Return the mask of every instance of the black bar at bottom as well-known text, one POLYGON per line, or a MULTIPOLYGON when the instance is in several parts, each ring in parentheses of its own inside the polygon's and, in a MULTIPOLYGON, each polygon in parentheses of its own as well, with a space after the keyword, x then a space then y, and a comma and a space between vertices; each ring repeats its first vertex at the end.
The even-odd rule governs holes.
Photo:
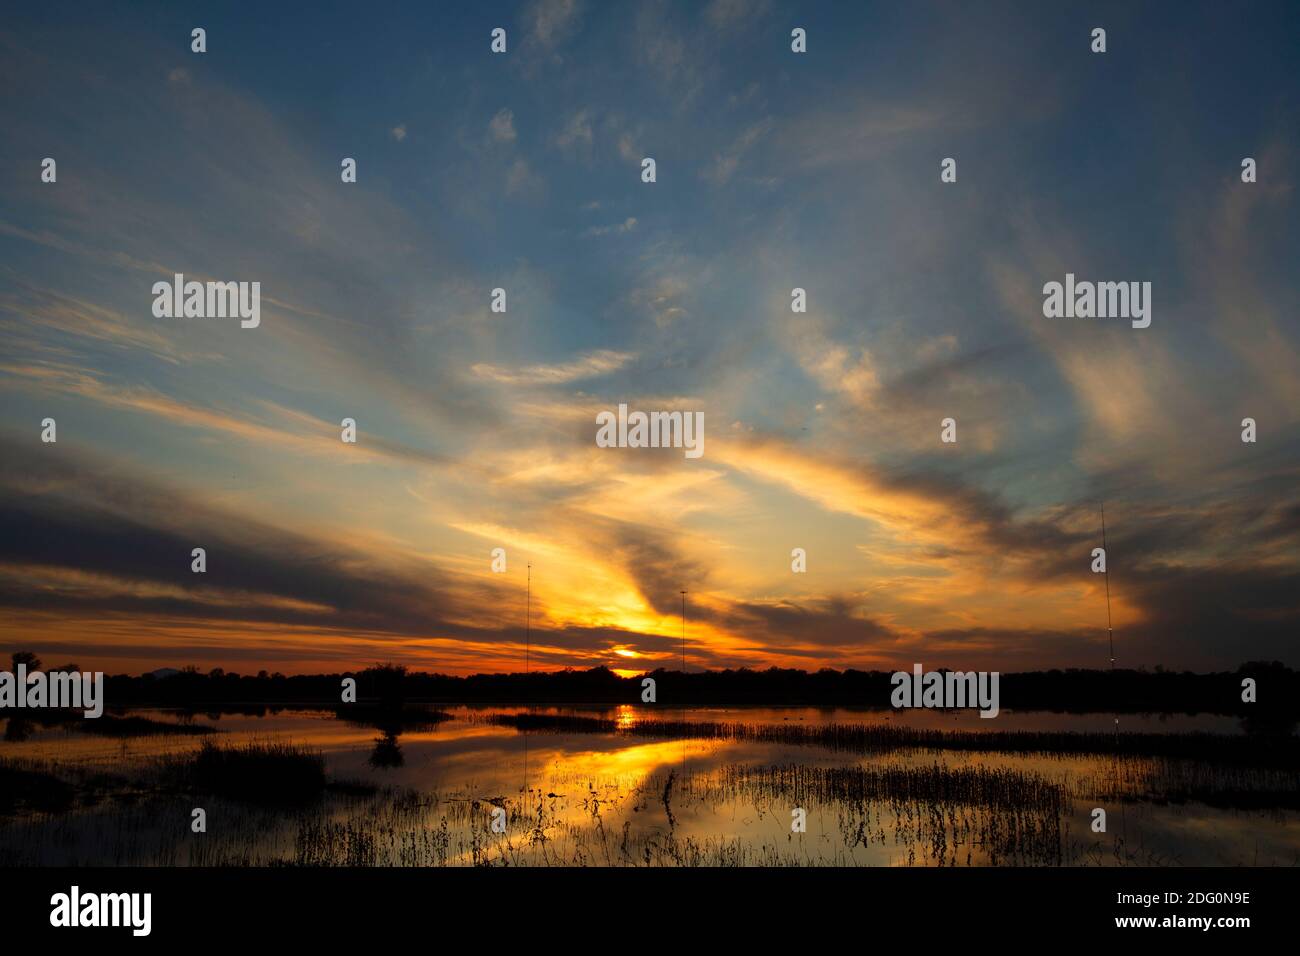
MULTIPOLYGON (((815 943, 828 932, 919 933, 933 942, 938 934, 977 932, 984 941, 1049 930, 1060 941, 1097 937, 1182 938, 1194 934, 1226 943, 1251 933, 1279 934, 1294 926, 1298 869, 884 869, 384 869, 13 869, 0 872, 0 926, 7 942, 34 936, 121 939, 125 944, 286 942, 335 944, 349 940, 395 944, 409 932, 435 943, 444 933, 467 934, 500 944, 522 936, 527 941, 597 945, 602 939, 634 945, 644 933, 664 933, 663 942, 718 939, 733 944, 750 938, 771 945, 775 936, 815 943), (136 937, 132 927, 55 927, 50 923, 61 893, 71 902, 74 885, 83 908, 89 895, 149 893, 149 937, 136 937)), ((124 903, 118 898, 104 909, 121 911, 120 923, 130 923, 124 903)))

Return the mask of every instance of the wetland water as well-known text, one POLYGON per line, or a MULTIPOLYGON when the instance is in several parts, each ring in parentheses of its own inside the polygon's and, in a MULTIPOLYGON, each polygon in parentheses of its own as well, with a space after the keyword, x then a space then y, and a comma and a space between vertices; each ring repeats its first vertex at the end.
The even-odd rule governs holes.
POLYGON ((1117 732, 1111 714, 1004 713, 992 722, 972 712, 874 711, 819 707, 737 708, 539 708, 443 705, 391 715, 301 708, 209 714, 142 708, 112 714, 143 720, 114 734, 86 734, 78 722, 49 726, 7 721, 0 756, 10 771, 59 778, 61 803, 0 803, 0 865, 880 865, 1293 865, 1300 861, 1300 785, 1285 755, 1295 752, 1293 735, 1254 761, 1237 719, 1204 715, 1121 716, 1117 732), (253 768, 244 789, 205 790, 202 774, 175 772, 212 744, 224 749, 290 747, 319 756, 327 783, 302 795, 298 780, 253 768), (1106 833, 1092 832, 1092 810, 1106 809, 1106 833), (206 833, 191 832, 193 809, 206 812, 206 833), (806 810, 806 831, 792 832, 792 809, 806 810), (493 809, 504 809, 505 833, 492 831, 493 809))

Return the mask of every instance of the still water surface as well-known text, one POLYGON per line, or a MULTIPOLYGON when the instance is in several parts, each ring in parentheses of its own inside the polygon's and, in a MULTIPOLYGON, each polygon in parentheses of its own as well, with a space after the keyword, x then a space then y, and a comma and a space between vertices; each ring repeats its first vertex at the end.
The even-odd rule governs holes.
MULTIPOLYGON (((340 720, 330 711, 290 708, 263 714, 189 714, 141 708, 131 714, 213 728, 221 746, 285 741, 322 753, 330 779, 373 785, 378 792, 338 790, 310 808, 261 808, 210 798, 207 833, 190 833, 191 799, 150 792, 105 797, 65 814, 0 820, 0 862, 24 864, 252 864, 531 865, 823 864, 830 865, 1294 865, 1300 858, 1293 774, 1224 772, 1189 761, 1096 754, 1059 756, 974 751, 926 750, 866 755, 756 740, 645 738, 612 733, 527 733, 486 721, 493 714, 600 715, 626 726, 666 716, 663 708, 567 709, 561 708, 446 707, 453 720, 396 734, 340 720), (1242 809, 1226 798, 1187 799, 1188 791, 1231 793, 1243 788, 1285 793, 1242 809), (1091 829, 1095 808, 1107 810, 1106 833, 1091 829), (492 832, 492 811, 505 810, 506 833, 492 832), (805 812, 805 831, 792 830, 795 810, 805 812)), ((1117 729, 1111 714, 1004 713, 990 722, 972 712, 882 711, 807 707, 686 709, 667 713, 674 720, 808 725, 889 722, 920 728, 977 733, 987 729, 1111 733, 1117 729)), ((34 727, 27 739, 0 743, 3 757, 130 779, 162 757, 184 755, 200 748, 203 737, 168 735, 120 738, 89 736, 73 729, 34 727)), ((1118 732, 1240 734, 1236 719, 1203 715, 1124 716, 1118 732)))

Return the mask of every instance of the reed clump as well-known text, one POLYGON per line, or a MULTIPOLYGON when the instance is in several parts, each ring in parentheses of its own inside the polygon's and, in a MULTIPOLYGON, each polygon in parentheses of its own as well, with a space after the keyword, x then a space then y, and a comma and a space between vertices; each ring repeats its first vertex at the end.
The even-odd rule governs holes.
POLYGON ((138 716, 118 717, 104 715, 99 718, 84 720, 78 724, 77 729, 87 734, 115 737, 161 736, 165 735, 200 736, 221 733, 218 729, 198 724, 189 724, 171 721, 162 721, 138 716))
POLYGON ((324 759, 320 753, 288 743, 253 743, 232 747, 222 747, 208 741, 191 758, 170 762, 171 775, 182 788, 247 802, 271 806, 300 805, 319 799, 327 786, 324 759))
POLYGON ((26 766, 16 761, 0 759, 0 815, 9 815, 26 811, 56 813, 65 811, 73 805, 76 794, 75 787, 50 772, 34 767, 26 766))
POLYGON ((896 752, 937 751, 992 752, 1020 754, 1075 755, 1095 754, 1182 758, 1229 765, 1272 767, 1300 767, 1300 737, 1265 738, 1202 733, 1130 733, 1118 734, 1039 731, 952 731, 911 728, 895 724, 843 724, 808 725, 669 720, 644 720, 627 725, 611 719, 577 715, 535 714, 495 714, 485 718, 488 722, 536 733, 604 733, 638 737, 720 739, 808 746, 862 755, 896 752))

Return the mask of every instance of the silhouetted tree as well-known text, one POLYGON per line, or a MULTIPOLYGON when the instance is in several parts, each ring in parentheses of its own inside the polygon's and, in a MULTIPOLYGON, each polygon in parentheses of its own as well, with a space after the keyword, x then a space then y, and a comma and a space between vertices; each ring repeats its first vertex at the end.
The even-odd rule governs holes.
POLYGON ((12 654, 11 659, 14 673, 20 664, 25 665, 28 671, 41 670, 42 663, 39 658, 34 652, 26 651, 17 651, 12 654))

